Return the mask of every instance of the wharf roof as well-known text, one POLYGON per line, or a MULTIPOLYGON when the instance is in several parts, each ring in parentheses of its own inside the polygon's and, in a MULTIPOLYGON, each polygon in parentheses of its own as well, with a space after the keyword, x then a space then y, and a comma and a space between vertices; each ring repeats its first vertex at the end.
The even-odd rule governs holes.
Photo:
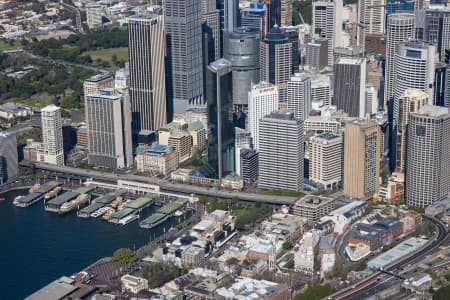
POLYGON ((167 216, 164 214, 156 212, 157 213, 154 213, 145 219, 140 223, 145 224, 152 224, 157 222, 161 219, 167 216))
POLYGON ((56 187, 62 184, 56 181, 50 181, 41 186, 37 189, 36 188, 35 192, 46 193, 56 187))
POLYGON ((98 203, 104 204, 108 204, 115 200, 117 198, 118 194, 114 193, 110 193, 99 197, 95 199, 95 202, 98 203))
POLYGON ((111 219, 121 219, 127 216, 136 211, 137 210, 127 207, 123 209, 114 213, 111 217, 111 219))
POLYGON ((90 214, 103 207, 105 204, 97 202, 94 202, 94 203, 88 206, 81 209, 80 212, 81 213, 90 214))
POLYGON ((149 203, 153 201, 154 197, 141 197, 133 201, 126 205, 127 208, 138 209, 142 208, 143 207, 149 203))
POLYGON ((71 278, 62 277, 54 281, 42 288, 26 298, 24 300, 40 300, 57 299, 61 299, 79 288, 69 283, 67 279, 71 278))
POLYGON ((43 194, 44 193, 34 192, 27 195, 26 195, 22 198, 20 198, 19 202, 24 203, 28 203, 33 201, 39 197, 41 197, 43 194))
POLYGON ((81 194, 78 193, 68 191, 70 192, 66 192, 47 202, 47 204, 61 205, 75 198, 81 194))
POLYGON ((81 187, 78 188, 73 190, 73 192, 80 194, 86 194, 92 191, 96 188, 96 185, 90 185, 81 187))
POLYGON ((181 204, 175 202, 173 203, 169 203, 165 205, 159 209, 158 208, 158 212, 166 214, 174 213, 172 212, 176 211, 180 206, 181 208, 181 204))

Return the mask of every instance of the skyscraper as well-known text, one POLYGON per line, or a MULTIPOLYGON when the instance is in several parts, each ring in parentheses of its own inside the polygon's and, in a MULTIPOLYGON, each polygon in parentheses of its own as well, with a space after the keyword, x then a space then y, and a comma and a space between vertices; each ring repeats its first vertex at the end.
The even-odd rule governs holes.
POLYGON ((258 186, 263 189, 278 189, 300 191, 303 189, 304 147, 303 122, 296 119, 293 112, 280 110, 273 112, 260 120, 260 126, 259 130, 260 138, 259 161, 259 179, 258 186))
POLYGON ((398 100, 405 90, 409 88, 414 88, 422 90, 429 95, 429 99, 433 99, 433 88, 435 65, 434 59, 435 55, 435 46, 427 45, 419 41, 412 40, 406 43, 402 43, 397 46, 397 50, 394 59, 394 70, 393 75, 394 83, 393 87, 394 109, 394 121, 397 117, 398 111, 398 100))
POLYGON ((235 172, 237 175, 241 175, 240 170, 241 172, 241 161, 240 156, 241 150, 246 149, 252 149, 252 139, 251 134, 247 131, 241 128, 237 127, 234 128, 235 134, 235 148, 234 146, 235 152, 235 172))
POLYGON ((306 45, 305 64, 309 66, 312 70, 316 70, 320 71, 321 70, 328 65, 328 45, 329 41, 324 38, 320 38, 314 40, 306 45))
POLYGON ((379 125, 374 121, 362 119, 357 121, 349 122, 345 125, 344 146, 344 193, 348 196, 363 199, 369 199, 379 192, 379 184, 381 145, 381 135, 379 125))
POLYGON ((305 73, 298 73, 291 77, 288 83, 287 93, 288 93, 287 99, 288 105, 288 109, 294 112, 296 118, 303 121, 307 119, 311 110, 311 78, 309 74, 305 73))
POLYGON ((417 112, 410 115, 408 127, 405 183, 406 187, 406 204, 423 208, 448 196, 450 189, 450 117, 448 108, 440 107, 429 105, 425 105, 417 112))
POLYGON ((253 144, 255 149, 258 150, 260 145, 260 128, 259 130, 260 119, 264 117, 274 111, 278 109, 278 97, 279 95, 277 86, 266 82, 262 82, 252 86, 251 90, 248 94, 248 124, 249 130, 253 139, 253 144))
POLYGON ((287 93, 286 86, 291 74, 292 52, 292 45, 282 30, 278 26, 274 26, 266 36, 265 40, 260 42, 260 80, 272 83, 278 85, 280 95, 279 100, 282 102, 286 102, 287 98, 287 93))
POLYGON ((213 49, 212 61, 213 61, 219 58, 221 54, 220 49, 221 51, 221 41, 220 18, 220 11, 216 7, 216 0, 201 0, 201 17, 204 24, 204 28, 206 25, 207 30, 210 34, 213 49))
POLYGON ((227 32, 233 32, 234 28, 238 26, 239 8, 239 0, 222 0, 224 3, 224 25, 223 29, 224 33, 227 32))
POLYGON ((169 82, 167 92, 169 100, 174 112, 185 112, 189 105, 194 105, 203 104, 202 92, 203 88, 202 34, 200 1, 196 0, 168 0, 164 2, 165 8, 164 10, 165 14, 164 20, 165 24, 167 44, 167 65, 169 82))
POLYGON ((423 34, 422 39, 426 41, 435 45, 439 56, 439 61, 444 61, 445 51, 446 49, 450 49, 450 8, 441 8, 437 9, 429 9, 425 10, 423 34))
POLYGON ((318 109, 323 106, 331 105, 331 81, 330 76, 319 74, 313 74, 311 80, 311 105, 312 109, 318 109))
POLYGON ((434 80, 434 88, 433 105, 441 106, 445 106, 446 83, 448 80, 447 76, 447 72, 449 68, 449 66, 444 63, 436 63, 435 65, 434 80))
POLYGON ((90 77, 84 81, 83 86, 84 94, 85 96, 89 94, 95 93, 99 93, 101 89, 109 88, 113 88, 114 86, 114 77, 109 73, 101 73, 90 77))
POLYGON ((258 83, 259 81, 259 32, 255 29, 243 27, 238 27, 232 32, 225 32, 224 43, 224 58, 231 62, 233 73, 233 104, 236 106, 247 106, 248 102, 248 93, 251 88, 251 84, 258 83))
POLYGON ((241 26, 254 29, 259 31, 262 39, 264 39, 268 31, 268 15, 267 6, 263 3, 249 3, 247 2, 246 6, 240 9, 241 26))
POLYGON ((341 109, 351 117, 358 117, 363 118, 366 113, 366 99, 365 95, 366 89, 365 87, 366 83, 366 62, 365 58, 340 58, 335 62, 334 71, 334 90, 333 105, 336 105, 338 109, 341 109))
POLYGON ((329 132, 326 132, 310 138, 309 149, 309 179, 324 186, 325 189, 336 188, 339 183, 342 182, 342 172, 343 150, 343 137, 329 132))
POLYGON ((385 27, 385 0, 359 0, 358 3, 358 23, 364 26, 364 32, 367 34, 383 34, 385 27))
POLYGON ((407 89, 399 99, 399 111, 397 124, 396 141, 396 172, 405 172, 406 154, 406 142, 408 133, 407 131, 410 113, 418 112, 421 107, 429 103, 429 95, 422 91, 417 89, 407 89))
POLYGON ((293 5, 292 0, 280 0, 280 21, 279 25, 282 26, 291 26, 292 24, 292 15, 293 5))
POLYGON ((18 157, 16 136, 15 134, 6 132, 0 132, 0 185, 12 178, 18 174, 19 165, 18 167, 18 157))
POLYGON ((336 47, 341 46, 342 38, 343 7, 342 0, 320 0, 313 3, 312 29, 314 33, 328 40, 328 65, 331 66, 333 65, 333 49, 336 47))
POLYGON ((88 158, 89 164, 101 167, 109 167, 115 169, 119 169, 133 165, 131 138, 131 110, 128 95, 119 93, 112 89, 103 89, 100 93, 87 95, 85 102, 86 117, 88 133, 88 147, 89 151, 88 158))
POLYGON ((384 102, 385 111, 387 108, 387 103, 393 95, 394 79, 394 58, 396 51, 396 47, 400 44, 414 38, 415 30, 415 15, 410 13, 397 13, 388 16, 387 22, 386 39, 386 51, 385 74, 385 85, 384 102))
POLYGON ((208 162, 214 170, 216 177, 220 180, 229 173, 234 171, 235 166, 234 159, 234 136, 233 127, 232 76, 232 66, 230 62, 224 59, 219 59, 209 65, 206 79, 207 83, 206 95, 208 108, 208 127, 209 131, 208 138, 209 145, 208 150, 208 162))
POLYGON ((132 120, 132 129, 135 136, 142 130, 157 130, 167 123, 166 92, 165 71, 164 24, 162 15, 151 14, 138 16, 129 19, 128 23, 129 39, 129 55, 130 89, 132 120))
POLYGON ((64 153, 62 131, 62 122, 60 108, 54 105, 50 105, 41 109, 42 138, 43 144, 43 152, 40 161, 51 164, 62 166, 64 165, 64 153))

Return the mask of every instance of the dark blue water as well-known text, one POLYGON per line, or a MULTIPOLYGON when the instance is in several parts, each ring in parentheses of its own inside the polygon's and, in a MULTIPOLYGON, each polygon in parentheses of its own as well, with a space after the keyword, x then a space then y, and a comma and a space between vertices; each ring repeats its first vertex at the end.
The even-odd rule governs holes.
POLYGON ((164 225, 168 227, 170 223, 163 224, 153 230, 144 230, 139 228, 137 221, 121 226, 108 223, 101 219, 85 219, 77 217, 75 212, 65 215, 60 215, 44 211, 43 202, 39 202, 27 208, 20 208, 13 205, 12 201, 17 195, 26 194, 26 190, 15 191, 2 195, 7 201, 0 201, 0 299, 10 300, 21 299, 62 275, 70 275, 83 269, 100 258, 107 256, 111 256, 114 250, 121 247, 137 248, 143 245, 156 235, 162 234, 164 225))

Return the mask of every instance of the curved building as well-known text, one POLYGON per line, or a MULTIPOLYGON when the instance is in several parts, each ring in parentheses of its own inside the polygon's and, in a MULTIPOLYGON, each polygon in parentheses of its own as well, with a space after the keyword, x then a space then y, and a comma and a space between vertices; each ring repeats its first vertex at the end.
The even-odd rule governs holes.
POLYGON ((387 21, 386 40, 385 84, 384 105, 387 108, 386 104, 393 95, 394 77, 394 58, 397 46, 413 38, 415 33, 415 24, 416 18, 414 14, 410 13, 396 13, 389 16, 387 21))
POLYGON ((432 204, 445 198, 450 193, 450 116, 448 108, 429 105, 424 105, 417 113, 410 113, 408 127, 407 144, 405 188, 406 204, 424 208, 432 204))
POLYGON ((260 35, 258 30, 246 27, 236 27, 233 32, 224 32, 224 58, 231 62, 232 66, 233 88, 233 104, 236 106, 248 106, 248 93, 251 89, 251 83, 255 84, 259 82, 259 39, 260 35))

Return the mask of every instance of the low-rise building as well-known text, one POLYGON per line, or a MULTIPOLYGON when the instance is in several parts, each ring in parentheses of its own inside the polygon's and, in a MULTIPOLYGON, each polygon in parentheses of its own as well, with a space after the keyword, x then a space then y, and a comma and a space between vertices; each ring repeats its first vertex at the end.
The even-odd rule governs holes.
POLYGON ((300 216, 306 218, 310 222, 316 222, 322 217, 329 214, 334 209, 334 205, 335 199, 321 196, 307 195, 302 198, 298 200, 295 204, 292 209, 294 215, 300 216))
POLYGON ((365 244, 370 247, 371 250, 374 250, 380 247, 393 241, 397 237, 403 233, 403 224, 399 221, 394 218, 389 217, 381 220, 372 225, 368 224, 358 223, 352 231, 348 239, 348 244, 357 244, 361 243, 365 244))
POLYGON ((193 246, 191 246, 183 250, 181 257, 181 262, 183 266, 183 267, 188 268, 201 266, 200 265, 204 262, 205 258, 205 249, 193 246))
POLYGON ((157 144, 153 144, 150 148, 143 151, 137 154, 136 157, 137 170, 142 173, 157 174, 162 174, 166 175, 176 170, 179 162, 178 157, 178 153, 174 150, 172 146, 168 146, 157 144))
POLYGON ((296 248, 294 254, 294 267, 295 271, 304 273, 308 275, 313 275, 315 268, 314 261, 315 263, 314 251, 319 241, 320 237, 315 231, 311 231, 304 234, 302 239, 299 244, 296 248))
POLYGON ((192 138, 193 151, 199 153, 203 151, 206 147, 207 143, 206 142, 206 130, 202 123, 199 121, 195 121, 197 122, 189 123, 188 128, 188 130, 192 138))
POLYGON ((134 294, 136 294, 143 290, 148 290, 148 280, 144 278, 133 276, 129 274, 128 274, 121 277, 122 291, 125 292, 130 292, 134 294))
POLYGON ((238 277, 235 282, 231 286, 227 288, 223 287, 216 290, 217 299, 245 299, 278 300, 289 300, 291 299, 287 284, 285 283, 277 283, 265 280, 258 280, 246 277, 238 277))
POLYGON ((221 184, 222 188, 229 189, 237 191, 241 191, 242 190, 244 186, 244 182, 242 177, 235 174, 230 174, 222 178, 221 184))
POLYGON ((33 115, 33 111, 32 107, 21 104, 8 102, 4 104, 0 105, 0 118, 2 119, 11 120, 17 118, 25 118, 29 117, 33 115))

